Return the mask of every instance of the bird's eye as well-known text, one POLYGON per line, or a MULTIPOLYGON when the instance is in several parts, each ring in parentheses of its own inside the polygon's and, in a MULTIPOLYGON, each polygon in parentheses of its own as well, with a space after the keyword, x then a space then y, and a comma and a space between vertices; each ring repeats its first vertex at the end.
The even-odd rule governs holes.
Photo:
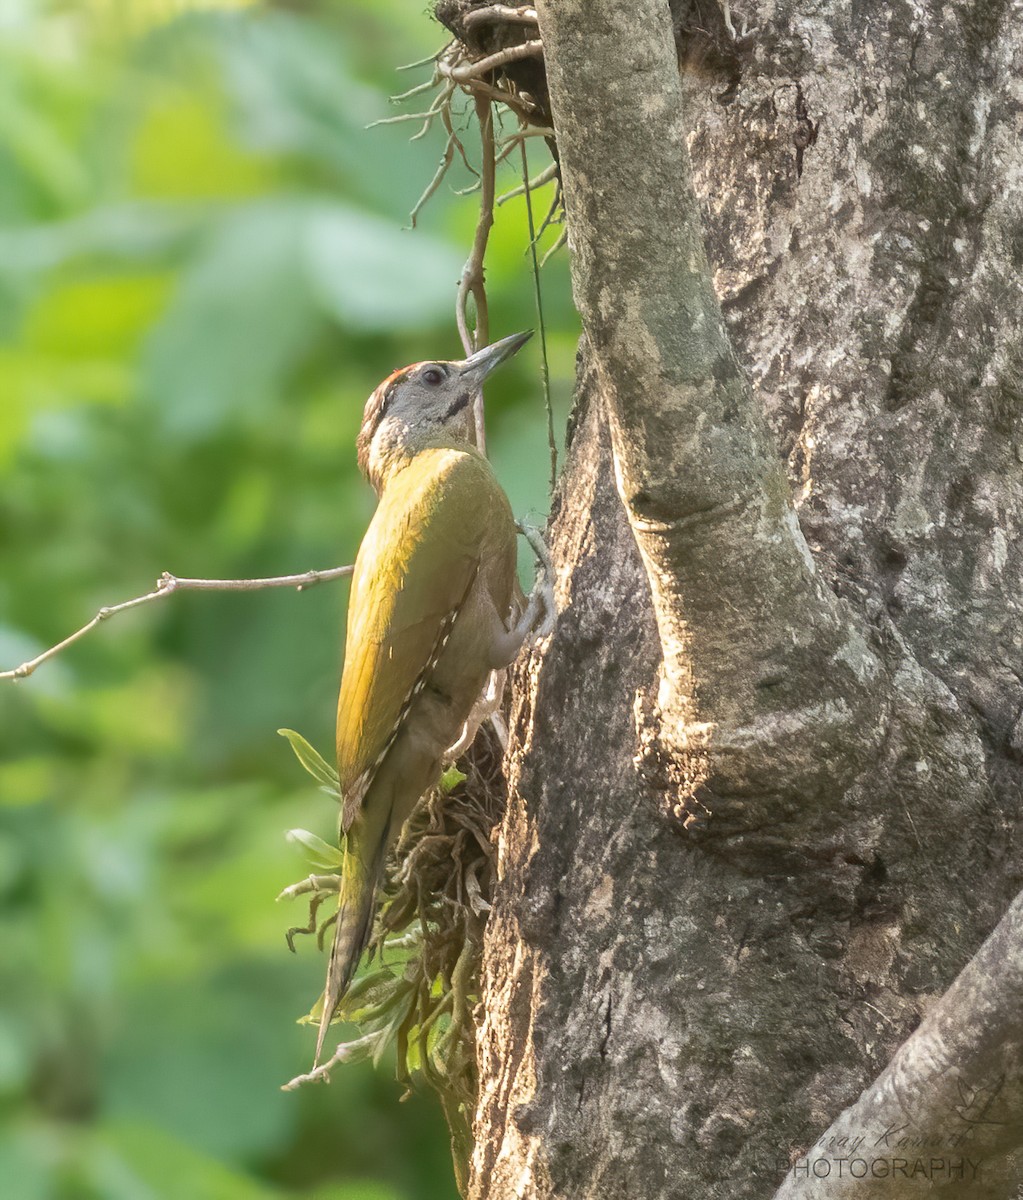
POLYGON ((422 379, 428 386, 437 386, 444 380, 444 374, 438 367, 430 367, 425 370, 422 375, 422 379))

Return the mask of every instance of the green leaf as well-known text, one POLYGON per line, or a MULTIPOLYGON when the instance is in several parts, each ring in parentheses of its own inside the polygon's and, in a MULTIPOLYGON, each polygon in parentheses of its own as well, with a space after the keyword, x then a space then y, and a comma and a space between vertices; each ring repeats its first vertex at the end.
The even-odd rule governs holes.
POLYGON ((374 1003, 381 993, 380 988, 386 989, 395 982, 395 974, 388 968, 380 968, 358 976, 344 997, 344 1004, 349 1007, 352 1002, 357 1000, 367 1003, 374 1003))
MULTIPOLYGON (((378 1039, 372 1055, 374 1066, 379 1066, 380 1061, 390 1045, 394 1043, 400 1028, 408 1014, 409 1003, 403 1007, 399 1007, 387 1023, 381 1023, 377 1035, 378 1039)), ((399 999, 405 996, 399 995, 399 999)), ((411 1004, 411 997, 408 998, 411 1004)))
POLYGON ((304 769, 333 794, 339 794, 339 777, 337 772, 315 749, 305 738, 294 730, 283 728, 278 730, 278 734, 288 739, 295 754, 304 769))
POLYGON ((341 866, 343 861, 343 854, 339 847, 332 846, 316 835, 307 830, 295 828, 288 831, 286 835, 288 841, 299 845, 305 849, 307 858, 313 865, 322 868, 333 869, 341 866))
POLYGON ((341 1012, 342 1018, 371 1030, 385 1028, 393 1032, 394 1020, 387 1015, 399 1005, 403 1005, 402 1014, 407 1015, 415 998, 416 985, 406 980, 396 980, 392 977, 389 984, 380 984, 361 998, 361 1002, 353 1005, 347 995, 341 1012))
POLYGON ((462 772, 455 766, 451 766, 444 773, 441 779, 441 787, 444 793, 450 793, 459 784, 467 778, 466 774, 462 772))

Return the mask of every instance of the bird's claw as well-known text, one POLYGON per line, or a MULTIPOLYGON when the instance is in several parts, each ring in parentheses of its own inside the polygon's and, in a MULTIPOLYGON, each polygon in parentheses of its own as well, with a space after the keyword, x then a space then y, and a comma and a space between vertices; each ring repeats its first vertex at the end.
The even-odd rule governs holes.
POLYGON ((553 631, 557 613, 553 583, 554 571, 548 548, 539 530, 521 521, 516 521, 517 530, 528 542, 536 557, 536 575, 533 589, 529 598, 528 606, 535 614, 530 629, 534 640, 538 641, 550 635, 553 631))
POLYGON ((336 921, 336 912, 317 927, 316 919, 319 907, 324 900, 332 896, 336 896, 340 887, 340 875, 310 875, 305 879, 284 889, 276 899, 292 899, 302 895, 309 895, 309 920, 306 926, 290 927, 286 932, 286 940, 291 953, 296 953, 294 939, 298 934, 307 935, 317 934, 318 947, 322 949, 325 930, 336 921))

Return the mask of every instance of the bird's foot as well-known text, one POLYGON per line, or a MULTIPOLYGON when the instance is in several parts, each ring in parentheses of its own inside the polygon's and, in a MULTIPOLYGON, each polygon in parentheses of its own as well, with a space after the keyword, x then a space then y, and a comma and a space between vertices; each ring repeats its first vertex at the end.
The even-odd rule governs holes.
POLYGON ((454 763, 467 751, 474 741, 480 725, 499 711, 503 700, 506 675, 506 670, 496 670, 491 672, 486 689, 477 700, 469 716, 457 741, 444 753, 444 763, 454 763))
POLYGON ((553 583, 554 571, 548 548, 539 529, 517 520, 516 525, 520 534, 525 537, 535 555, 537 567, 534 585, 529 597, 522 623, 535 642, 550 635, 553 631, 557 613, 553 583))
POLYGON ((349 1061, 358 1061, 371 1057, 377 1049, 381 1036, 380 1032, 376 1031, 350 1042, 341 1042, 329 1060, 315 1067, 309 1072, 297 1076, 281 1087, 281 1091, 294 1091, 306 1083, 317 1082, 330 1082, 330 1072, 337 1064, 349 1061))
POLYGON ((284 889, 278 896, 277 900, 292 899, 302 895, 309 895, 309 920, 306 926, 289 928, 286 932, 286 939, 290 950, 295 953, 294 939, 296 935, 317 935, 317 944, 322 950, 325 931, 333 925, 337 917, 336 912, 317 927, 316 920, 318 909, 324 900, 338 895, 342 878, 338 875, 327 875, 310 875, 305 879, 284 889))

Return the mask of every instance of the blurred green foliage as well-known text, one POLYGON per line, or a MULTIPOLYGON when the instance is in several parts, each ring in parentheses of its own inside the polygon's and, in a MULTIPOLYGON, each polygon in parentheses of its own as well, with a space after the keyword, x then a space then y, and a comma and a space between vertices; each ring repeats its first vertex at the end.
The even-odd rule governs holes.
MULTIPOLYGON (((354 467, 354 438, 365 396, 392 367, 417 358, 458 354, 452 316, 454 283, 471 239, 475 201, 443 187, 412 234, 401 226, 441 153, 435 137, 408 145, 405 125, 364 130, 406 83, 392 68, 435 50, 443 32, 407 0, 306 0, 276 7, 196 6, 173 0, 5 0, 0 12, 0 662, 11 667, 76 628, 101 606, 147 590, 161 570, 214 577, 277 574, 350 561, 373 504, 354 467)), ((325 961, 308 947, 289 957, 282 933, 304 914, 273 905, 275 894, 307 869, 282 832, 297 825, 331 837, 336 812, 299 770, 275 729, 291 725, 330 745, 344 621, 345 584, 302 593, 185 594, 116 619, 27 681, 0 688, 0 1192, 18 1200, 240 1200, 292 1196, 338 1200, 436 1200, 454 1195, 443 1123, 429 1100, 398 1106, 394 1081, 363 1066, 339 1072, 333 1085, 284 1095, 278 1085, 309 1064, 314 1035, 294 1023, 319 994, 325 961)), ((546 441, 536 343, 497 380, 490 401, 492 454, 520 515, 539 517, 546 507, 546 441)), ((535 323, 522 200, 500 209, 488 271, 494 337, 535 323)), ((575 331, 563 254, 544 270, 555 400, 567 404, 575 331)))

